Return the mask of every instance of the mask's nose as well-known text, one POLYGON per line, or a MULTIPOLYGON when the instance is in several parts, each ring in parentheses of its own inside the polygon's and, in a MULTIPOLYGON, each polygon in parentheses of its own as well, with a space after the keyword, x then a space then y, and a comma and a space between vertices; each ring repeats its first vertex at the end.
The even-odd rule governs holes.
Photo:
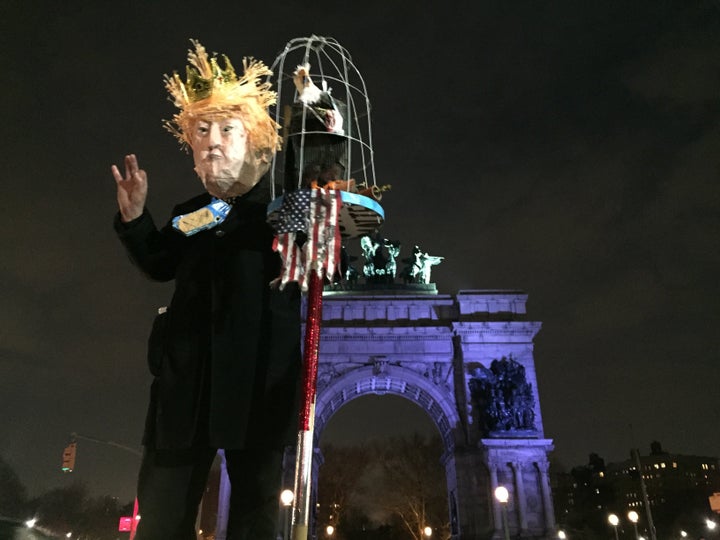
POLYGON ((222 140, 221 135, 220 126, 214 123, 212 123, 209 129, 208 141, 209 145, 209 149, 212 150, 221 146, 221 142, 222 140))

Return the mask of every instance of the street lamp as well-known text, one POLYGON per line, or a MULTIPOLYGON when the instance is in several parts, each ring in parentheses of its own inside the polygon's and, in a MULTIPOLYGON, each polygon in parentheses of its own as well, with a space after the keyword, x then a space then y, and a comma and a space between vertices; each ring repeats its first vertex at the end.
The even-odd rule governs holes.
POLYGON ((294 494, 292 490, 286 489, 281 492, 280 497, 281 503, 286 507, 291 505, 294 499, 294 494))
POLYGON ((633 510, 632 510, 628 512, 627 516, 629 520, 633 523, 635 535, 636 540, 638 540, 639 535, 638 534, 638 528, 637 524, 638 522, 639 516, 637 512, 633 510))
POLYGON ((686 531, 682 530, 680 531, 680 535, 682 538, 686 538, 688 535, 688 533, 686 531))
POLYGON ((618 540, 618 534, 617 527, 619 523, 619 519, 617 515, 615 514, 609 514, 608 517, 608 522, 613 526, 614 530, 615 540, 618 540))
POLYGON ((507 506, 509 498, 509 493, 506 487, 502 486, 498 486, 494 491, 494 495, 497 500, 500 504, 501 508, 502 518, 504 533, 505 540, 510 540, 509 531, 507 511, 507 506))
POLYGON ((560 540, 566 540, 567 538, 565 531, 561 530, 559 530, 557 535, 560 540))
POLYGON ((289 540, 289 534, 290 508, 294 499, 294 495, 293 491, 289 489, 286 489, 281 492, 280 496, 280 500, 283 507, 283 540, 289 540))
POLYGON ((326 528, 326 533, 328 537, 331 537, 333 534, 335 530, 333 526, 332 525, 328 525, 326 528))
POLYGON ((424 526, 423 532, 426 537, 429 538, 432 536, 432 529, 430 526, 426 526, 425 528, 424 526))
POLYGON ((712 530, 716 529, 717 525, 718 524, 714 521, 710 519, 706 519, 706 525, 708 529, 712 531, 712 530))

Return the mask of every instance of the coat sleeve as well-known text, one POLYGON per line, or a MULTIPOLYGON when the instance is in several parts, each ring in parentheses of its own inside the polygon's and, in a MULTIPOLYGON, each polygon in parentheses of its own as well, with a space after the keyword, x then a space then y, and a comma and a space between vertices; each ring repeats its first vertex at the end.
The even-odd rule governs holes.
POLYGON ((180 259, 180 248, 178 244, 173 238, 173 231, 169 229, 169 224, 162 230, 158 230, 149 212, 145 209, 143 214, 134 220, 127 223, 121 221, 119 213, 115 216, 114 225, 115 231, 133 263, 149 278, 156 281, 168 281, 173 279, 180 259))

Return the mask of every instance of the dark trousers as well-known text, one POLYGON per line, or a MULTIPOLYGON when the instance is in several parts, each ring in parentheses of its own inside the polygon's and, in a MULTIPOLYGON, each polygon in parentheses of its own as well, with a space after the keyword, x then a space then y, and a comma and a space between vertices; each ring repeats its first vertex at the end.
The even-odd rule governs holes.
MULTIPOLYGON (((138 484, 138 497, 140 520, 135 540, 196 540, 195 525, 199 505, 203 495, 216 450, 207 448, 187 450, 154 450, 146 448, 140 470, 138 484)), ((275 540, 281 480, 282 452, 268 449, 225 450, 228 474, 232 488, 230 501, 227 540, 275 540)))

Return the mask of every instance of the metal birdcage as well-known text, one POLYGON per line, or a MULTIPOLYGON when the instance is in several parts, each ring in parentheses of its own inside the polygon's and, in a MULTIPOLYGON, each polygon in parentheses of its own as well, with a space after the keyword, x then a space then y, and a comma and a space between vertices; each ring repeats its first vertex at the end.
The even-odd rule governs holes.
POLYGON ((371 108, 364 80, 347 50, 333 38, 313 36, 290 40, 275 60, 271 68, 274 73, 272 83, 277 92, 277 103, 272 113, 276 122, 282 127, 283 151, 275 156, 272 166, 273 203, 269 207, 269 219, 272 224, 285 193, 300 189, 323 188, 342 190, 343 208, 340 222, 343 236, 355 237, 371 233, 381 225, 385 214, 379 204, 383 189, 376 182, 372 141, 371 108))

